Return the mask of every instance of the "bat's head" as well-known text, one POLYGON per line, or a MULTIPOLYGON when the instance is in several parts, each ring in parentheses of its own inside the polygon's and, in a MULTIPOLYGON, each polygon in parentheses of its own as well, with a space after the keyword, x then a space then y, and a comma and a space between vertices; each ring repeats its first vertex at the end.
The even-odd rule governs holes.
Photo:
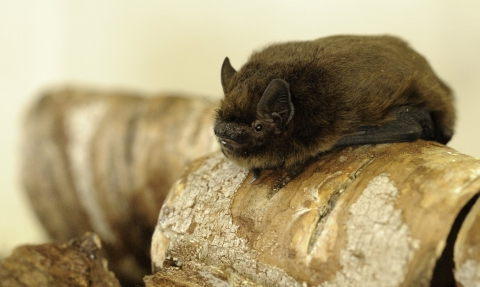
POLYGON ((223 64, 221 74, 221 80, 225 96, 220 107, 217 111, 217 116, 214 131, 221 146, 221 150, 229 159, 246 168, 262 168, 279 166, 281 159, 269 158, 268 154, 272 154, 271 150, 279 139, 284 137, 294 115, 294 108, 291 97, 289 85, 284 79, 273 79, 263 84, 253 84, 235 78, 237 72, 226 58, 223 64))

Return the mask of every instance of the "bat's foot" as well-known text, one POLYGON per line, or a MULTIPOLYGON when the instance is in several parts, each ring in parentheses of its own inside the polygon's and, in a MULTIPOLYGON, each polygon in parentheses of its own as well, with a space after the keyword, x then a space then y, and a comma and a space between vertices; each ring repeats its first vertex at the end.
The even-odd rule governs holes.
POLYGON ((270 191, 267 195, 268 198, 271 198, 279 191, 291 181, 304 171, 305 167, 309 165, 311 163, 317 159, 315 158, 311 158, 304 161, 296 164, 288 169, 286 174, 275 181, 270 191))
POLYGON ((396 112, 398 121, 402 123, 406 127, 409 125, 414 125, 412 119, 421 127, 421 131, 420 138, 427 140, 431 140, 435 138, 435 127, 431 116, 429 112, 422 108, 405 106, 399 108, 396 112))
POLYGON ((255 168, 251 170, 253 175, 253 177, 251 181, 250 180, 250 184, 254 183, 260 176, 261 174, 261 169, 255 168))

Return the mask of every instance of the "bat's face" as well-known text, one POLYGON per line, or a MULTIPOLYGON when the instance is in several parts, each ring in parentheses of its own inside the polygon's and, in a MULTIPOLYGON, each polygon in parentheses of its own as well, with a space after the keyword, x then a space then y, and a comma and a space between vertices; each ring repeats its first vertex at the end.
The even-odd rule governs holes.
POLYGON ((260 154, 263 150, 267 149, 274 138, 275 135, 280 135, 281 131, 277 126, 273 120, 269 119, 255 118, 250 122, 245 121, 245 119, 236 118, 223 110, 218 110, 217 119, 214 128, 215 135, 216 135, 221 146, 222 152, 229 158, 233 160, 237 158, 246 158, 250 156, 260 154))
POLYGON ((291 120, 294 114, 294 110, 289 89, 289 85, 286 81, 279 79, 275 79, 270 82, 265 89, 259 101, 257 97, 250 97, 249 95, 234 95, 229 91, 226 90, 226 86, 236 72, 230 65, 227 58, 222 66, 222 83, 226 96, 220 108, 217 112, 217 117, 214 130, 220 144, 222 152, 230 159, 238 164, 248 168, 259 168, 258 160, 254 160, 260 157, 272 147, 272 143, 277 141, 281 138, 286 126, 291 120))

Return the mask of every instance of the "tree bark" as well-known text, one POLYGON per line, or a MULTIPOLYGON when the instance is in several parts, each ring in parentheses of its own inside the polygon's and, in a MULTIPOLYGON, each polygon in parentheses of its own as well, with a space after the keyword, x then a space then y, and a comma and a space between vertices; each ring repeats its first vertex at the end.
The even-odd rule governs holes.
POLYGON ((454 275, 458 286, 469 287, 480 286, 480 201, 476 201, 470 211, 468 212, 457 236, 454 247, 454 260, 455 266, 454 275))
POLYGON ((68 244, 56 245, 58 244, 27 245, 18 247, 13 251, 11 255, 3 260, 0 265, 0 286, 17 287, 41 287, 62 286, 69 287, 73 286, 98 287, 120 287, 120 283, 115 277, 113 273, 108 270, 107 265, 107 261, 101 256, 101 243, 98 236, 91 233, 86 233, 83 237, 71 240, 68 244))
MULTIPOLYGON (((161 210, 152 242, 152 263, 156 274, 145 278, 146 287, 161 286, 167 282, 173 286, 266 286, 380 286, 430 286, 437 261, 446 249, 447 241, 457 216, 469 202, 474 204, 461 228, 455 248, 455 279, 466 287, 480 284, 477 272, 480 260, 478 249, 479 204, 474 202, 480 190, 480 160, 460 153, 437 143, 419 140, 415 142, 351 147, 332 151, 323 155, 277 193, 270 197, 273 182, 281 176, 281 172, 265 171, 259 180, 250 185, 252 174, 236 166, 218 152, 192 163, 172 188, 161 210)), ((453 270, 439 270, 449 277, 453 278, 453 270)), ((449 278, 436 286, 449 286, 449 278)))
POLYGON ((63 242, 89 231, 96 232, 102 240, 112 268, 125 286, 141 283, 144 275, 150 273, 150 260, 149 253, 151 238, 162 203, 173 182, 178 178, 186 164, 198 157, 218 149, 211 125, 215 106, 202 99, 168 95, 157 95, 153 97, 142 97, 133 93, 95 90, 80 88, 65 88, 49 91, 36 102, 28 112, 24 126, 21 175, 23 184, 35 211, 52 238, 57 242, 63 242))

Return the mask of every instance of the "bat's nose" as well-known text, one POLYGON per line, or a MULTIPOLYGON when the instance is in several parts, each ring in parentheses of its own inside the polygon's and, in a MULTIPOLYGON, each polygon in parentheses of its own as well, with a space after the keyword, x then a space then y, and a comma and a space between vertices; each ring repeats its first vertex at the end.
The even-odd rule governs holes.
POLYGON ((239 136, 245 133, 244 129, 235 125, 231 123, 217 123, 214 128, 214 132, 217 137, 233 140, 237 140, 239 136))
POLYGON ((214 134, 218 137, 225 137, 226 133, 226 125, 222 123, 221 123, 214 125, 214 134))

